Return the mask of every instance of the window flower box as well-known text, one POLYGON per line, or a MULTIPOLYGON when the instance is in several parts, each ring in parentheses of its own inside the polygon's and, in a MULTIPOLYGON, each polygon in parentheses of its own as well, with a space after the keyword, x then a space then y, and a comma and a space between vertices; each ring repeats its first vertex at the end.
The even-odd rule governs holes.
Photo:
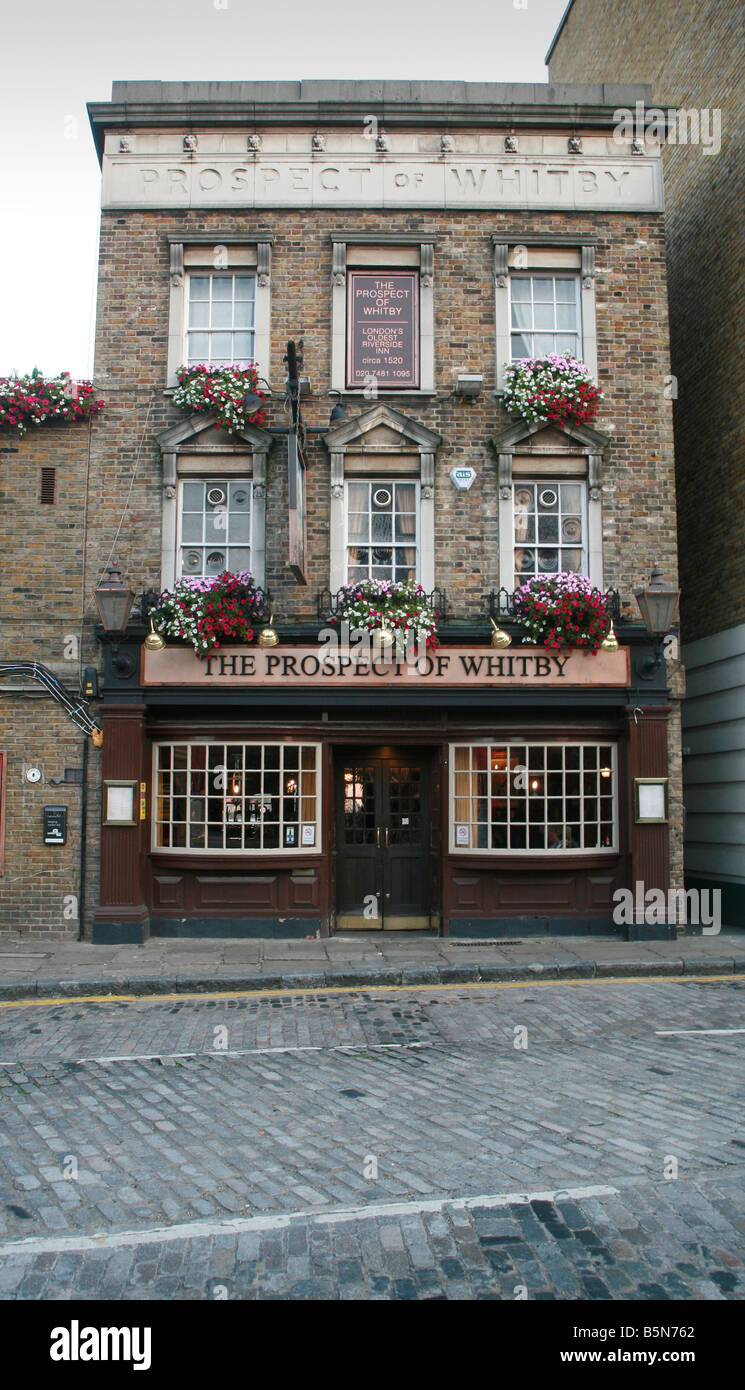
POLYGON ((525 641, 543 646, 550 651, 563 648, 585 648, 596 653, 610 630, 611 620, 605 595, 591 584, 587 577, 569 572, 560 573, 533 578, 515 591, 513 602, 515 619, 528 633, 525 641))
POLYGON ((97 399, 93 385, 89 380, 75 380, 65 370, 56 377, 47 378, 37 367, 31 373, 23 376, 0 377, 0 426, 16 430, 19 435, 25 434, 30 427, 45 424, 66 424, 87 418, 104 407, 104 401, 97 399))
POLYGON ((201 413, 214 415, 218 426, 230 434, 240 433, 248 425, 261 426, 266 422, 265 393, 259 389, 257 368, 252 364, 245 367, 233 364, 221 366, 203 365, 180 366, 177 372, 177 385, 171 401, 176 408, 190 415, 201 413), (256 408, 255 397, 261 398, 262 405, 256 408))
POLYGON ((530 423, 551 424, 588 424, 595 419, 603 393, 594 382, 586 365, 574 358, 552 354, 541 359, 523 358, 506 365, 506 386, 501 402, 507 412, 530 423))
POLYGON ((407 583, 373 579, 341 587, 336 596, 336 608, 332 623, 347 623, 351 633, 371 633, 374 654, 384 659, 392 659, 395 646, 397 653, 413 645, 434 649, 438 646, 437 628, 439 615, 430 604, 428 597, 420 585, 411 581, 407 583))
POLYGON ((252 643, 254 636, 254 625, 262 616, 265 601, 263 592, 255 583, 249 571, 242 571, 235 574, 227 573, 208 578, 180 578, 170 590, 164 591, 150 613, 155 632, 176 642, 190 642, 199 658, 226 643, 237 644, 252 643))

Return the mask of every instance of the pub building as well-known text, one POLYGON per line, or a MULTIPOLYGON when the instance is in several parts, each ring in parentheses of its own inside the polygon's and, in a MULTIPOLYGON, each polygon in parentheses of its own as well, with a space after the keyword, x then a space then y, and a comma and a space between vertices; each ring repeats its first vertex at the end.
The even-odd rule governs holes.
POLYGON ((100 884, 87 933, 96 941, 142 941, 150 935, 299 937, 353 930, 420 930, 467 938, 547 933, 675 934, 674 925, 614 922, 614 891, 637 884, 664 890, 681 884, 680 670, 669 645, 677 569, 660 146, 618 137, 612 112, 647 97, 646 89, 365 82, 201 83, 124 82, 88 111, 103 172, 96 371, 107 405, 91 426, 90 572, 102 574, 117 543, 110 598, 138 596, 129 620, 110 618, 95 631, 102 654, 100 884), (152 605, 177 579, 249 570, 266 598, 251 641, 196 654, 188 642, 161 641, 149 630, 152 605), (617 638, 596 652, 530 645, 514 620, 512 592, 532 575, 580 572, 607 596, 617 638), (592 424, 534 424, 507 414, 501 402, 508 362, 555 353, 583 360, 604 394, 592 424), (438 645, 402 650, 378 637, 366 644, 340 622, 339 589, 371 579, 419 582, 438 614, 438 645), (180 364, 257 364, 267 418, 228 433, 208 411, 180 412, 172 400, 180 364))

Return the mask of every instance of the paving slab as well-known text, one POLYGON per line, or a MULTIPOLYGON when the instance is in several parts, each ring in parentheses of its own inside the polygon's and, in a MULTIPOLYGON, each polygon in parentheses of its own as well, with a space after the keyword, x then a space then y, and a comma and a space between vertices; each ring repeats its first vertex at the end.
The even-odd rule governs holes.
POLYGON ((745 931, 729 930, 713 936, 679 936, 676 941, 629 942, 584 936, 486 940, 455 940, 413 933, 362 933, 298 941, 255 940, 242 942, 229 938, 206 941, 159 939, 139 945, 97 945, 85 942, 44 942, 43 949, 31 950, 25 934, 8 935, 0 943, 0 999, 82 995, 86 993, 207 991, 217 989, 263 989, 352 987, 356 984, 448 984, 560 978, 616 977, 673 974, 742 975, 745 971, 745 931), (293 985, 282 983, 291 976, 293 985))

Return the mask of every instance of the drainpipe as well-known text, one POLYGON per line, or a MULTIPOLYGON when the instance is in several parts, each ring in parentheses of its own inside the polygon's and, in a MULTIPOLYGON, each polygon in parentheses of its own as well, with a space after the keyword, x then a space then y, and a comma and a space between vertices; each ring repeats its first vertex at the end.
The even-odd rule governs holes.
POLYGON ((78 921, 78 941, 83 940, 84 926, 86 856, 87 821, 87 779, 89 740, 87 736, 83 743, 82 780, 80 812, 80 845, 79 868, 78 921))

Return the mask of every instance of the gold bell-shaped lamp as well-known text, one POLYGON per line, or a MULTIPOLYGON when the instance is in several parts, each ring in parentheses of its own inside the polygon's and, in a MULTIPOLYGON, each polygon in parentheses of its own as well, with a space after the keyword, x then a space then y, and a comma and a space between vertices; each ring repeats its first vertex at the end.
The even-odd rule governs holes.
POLYGON ((612 620, 611 621, 609 630, 601 645, 601 649, 604 650, 614 652, 619 650, 619 643, 614 628, 612 620))
POLYGON ((144 642, 144 646, 147 651, 155 652, 162 651, 166 645, 165 639, 155 629, 153 619, 151 615, 150 622, 150 631, 147 635, 144 642))
POLYGON ((267 648, 274 647, 279 644, 279 637, 272 625, 273 619, 273 614, 270 614, 269 624, 260 631, 257 641, 258 646, 267 648))
POLYGON ((491 646, 495 648, 508 648, 512 643, 512 638, 508 633, 498 627, 494 620, 490 615, 490 621, 493 630, 491 636, 491 646))

